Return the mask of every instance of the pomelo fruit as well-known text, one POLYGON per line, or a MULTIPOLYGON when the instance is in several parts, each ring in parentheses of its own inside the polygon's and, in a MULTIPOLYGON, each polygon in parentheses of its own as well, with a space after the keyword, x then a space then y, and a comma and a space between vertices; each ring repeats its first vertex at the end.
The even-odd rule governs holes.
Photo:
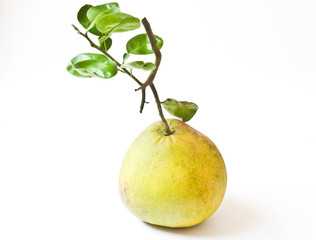
POLYGON ((222 156, 215 144, 207 137, 180 120, 174 119, 167 119, 170 128, 174 133, 168 136, 164 136, 164 127, 161 121, 154 123, 145 129, 136 139, 130 147, 126 154, 120 171, 119 188, 120 195, 122 200, 128 209, 136 216, 143 221, 151 224, 169 227, 189 227, 200 223, 212 215, 220 205, 223 199, 225 193, 227 181, 226 168, 222 156))

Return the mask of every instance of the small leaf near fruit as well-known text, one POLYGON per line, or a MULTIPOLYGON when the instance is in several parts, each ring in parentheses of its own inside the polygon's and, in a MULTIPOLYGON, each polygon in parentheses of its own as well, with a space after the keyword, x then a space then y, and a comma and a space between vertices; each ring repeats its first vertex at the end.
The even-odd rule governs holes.
POLYGON ((121 67, 125 68, 129 68, 140 69, 146 71, 152 71, 156 67, 154 63, 148 62, 144 63, 146 62, 140 61, 133 61, 135 62, 126 63, 121 65, 121 67))
MULTIPOLYGON (((150 41, 147 34, 139 34, 128 41, 126 45, 126 49, 129 54, 142 55, 152 54, 153 52, 150 41)), ((163 45, 163 39, 156 35, 154 35, 157 45, 160 50, 163 45)))
POLYGON ((100 54, 87 53, 83 53, 76 56, 71 60, 67 67, 68 72, 75 76, 79 77, 88 78, 94 77, 105 78, 109 78, 114 77, 117 73, 117 66, 104 55, 100 54))
POLYGON ((191 102, 183 101, 176 101, 178 100, 168 98, 166 101, 162 102, 163 107, 172 115, 179 118, 184 122, 186 122, 188 121, 194 116, 198 109, 198 107, 195 103, 191 102))

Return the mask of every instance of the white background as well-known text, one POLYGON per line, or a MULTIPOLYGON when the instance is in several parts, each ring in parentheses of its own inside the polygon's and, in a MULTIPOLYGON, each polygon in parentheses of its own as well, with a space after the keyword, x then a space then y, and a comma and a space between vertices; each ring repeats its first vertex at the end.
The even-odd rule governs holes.
MULTIPOLYGON (((111 79, 79 79, 69 74, 65 68, 71 57, 83 52, 97 52, 71 28, 71 23, 78 25, 75 14, 84 3, 95 5, 106 3, 99 0, 88 2, 80 1, 0 0, 0 240, 95 239, 263 239, 316 239, 315 227, 316 107, 316 2, 312 0, 276 0, 170 1, 120 0, 121 10, 140 18, 147 17, 155 34, 160 35, 164 40, 162 63, 155 82, 161 99, 171 98, 196 102, 200 108, 189 124, 209 137, 217 144, 226 162, 228 174, 227 193, 221 206, 213 216, 201 224, 191 228, 171 229, 150 226, 140 221, 129 213, 120 200, 117 187, 120 166, 126 150, 140 132, 159 117, 151 95, 148 90, 148 101, 143 114, 138 114, 141 94, 133 92, 137 85, 122 73, 111 79)), ((127 40, 144 29, 115 35, 110 53, 120 61, 127 40)))

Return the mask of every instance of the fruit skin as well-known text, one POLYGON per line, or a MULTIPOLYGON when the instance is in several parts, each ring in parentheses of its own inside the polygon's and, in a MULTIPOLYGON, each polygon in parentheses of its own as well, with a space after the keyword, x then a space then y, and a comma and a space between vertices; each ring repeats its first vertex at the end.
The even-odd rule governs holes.
POLYGON ((204 135, 180 120, 174 119, 168 119, 169 126, 174 133, 168 136, 164 136, 164 128, 161 121, 154 123, 145 129, 136 139, 130 147, 126 154, 120 171, 119 188, 121 199, 129 210, 140 219, 151 224, 169 227, 187 227, 195 225, 205 220, 213 214, 222 202, 225 193, 227 181, 226 168, 222 157, 219 151, 213 142, 204 135))

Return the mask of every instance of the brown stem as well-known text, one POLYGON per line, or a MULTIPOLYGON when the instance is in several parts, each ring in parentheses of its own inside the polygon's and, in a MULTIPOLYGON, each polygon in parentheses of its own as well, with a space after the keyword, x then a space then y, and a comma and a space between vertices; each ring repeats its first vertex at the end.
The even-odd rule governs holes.
POLYGON ((155 99, 157 106, 159 114, 164 126, 165 130, 165 135, 167 136, 172 134, 174 132, 172 131, 171 131, 169 126, 163 114, 163 113, 160 100, 159 101, 159 97, 156 89, 153 83, 152 83, 149 85, 152 91, 155 98, 155 99))
POLYGON ((140 113, 142 113, 144 107, 146 100, 145 102, 146 98, 146 91, 145 93, 146 89, 145 88, 140 90, 142 90, 142 98, 140 108, 140 113))
MULTIPOLYGON (((146 18, 142 18, 142 23, 145 29, 149 39, 156 58, 155 63, 156 67, 155 68, 150 74, 148 78, 144 84, 141 87, 142 92, 143 96, 141 106, 143 106, 143 101, 145 101, 145 90, 147 86, 151 86, 150 87, 153 93, 157 106, 159 114, 164 126, 165 130, 165 135, 169 135, 173 133, 174 132, 171 132, 170 128, 163 114, 163 113, 160 100, 156 89, 153 83, 153 81, 155 77, 159 67, 161 60, 161 53, 157 45, 157 43, 153 33, 150 25, 146 18)), ((141 110, 142 112, 142 107, 141 110)))
POLYGON ((145 29, 151 44, 153 52, 154 52, 156 58, 155 61, 155 68, 150 74, 148 78, 141 88, 143 89, 150 85, 153 81, 155 77, 159 67, 161 60, 162 56, 160 51, 157 45, 157 43, 153 33, 150 25, 146 18, 142 18, 142 23, 145 29))

